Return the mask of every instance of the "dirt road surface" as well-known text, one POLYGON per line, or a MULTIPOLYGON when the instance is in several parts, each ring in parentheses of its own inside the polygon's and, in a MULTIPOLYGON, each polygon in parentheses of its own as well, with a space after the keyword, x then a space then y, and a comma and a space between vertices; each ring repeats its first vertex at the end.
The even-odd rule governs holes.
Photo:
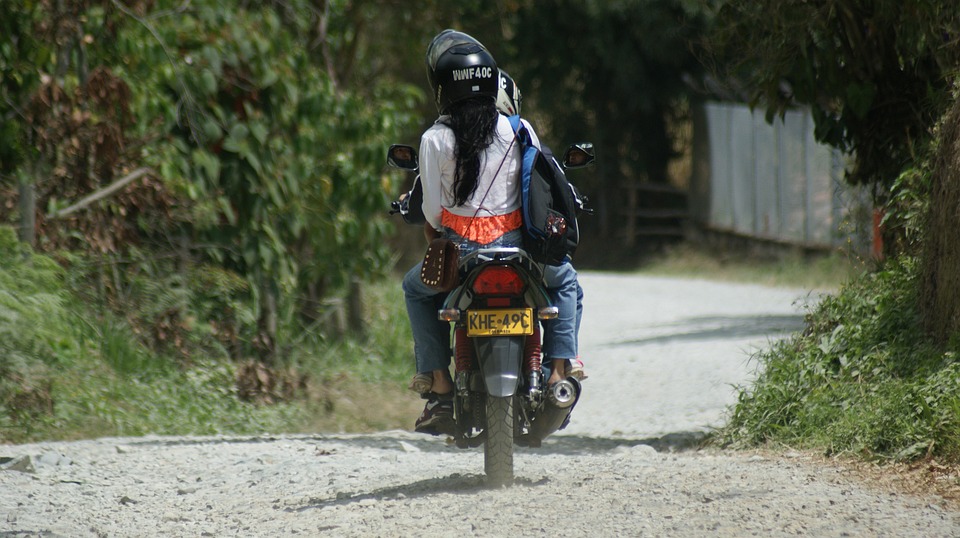
POLYGON ((960 514, 938 501, 884 490, 810 455, 792 451, 776 454, 689 449, 713 425, 720 424, 735 395, 734 386, 748 382, 756 370, 749 355, 775 338, 802 326, 803 305, 812 297, 805 291, 674 279, 591 273, 582 275, 586 312, 581 333, 581 351, 589 373, 572 425, 537 449, 516 449, 516 484, 503 490, 484 487, 482 450, 459 450, 440 439, 396 430, 366 435, 326 435, 190 438, 114 438, 75 442, 0 446, 0 537, 173 536, 719 536, 945 536, 960 536, 960 514))

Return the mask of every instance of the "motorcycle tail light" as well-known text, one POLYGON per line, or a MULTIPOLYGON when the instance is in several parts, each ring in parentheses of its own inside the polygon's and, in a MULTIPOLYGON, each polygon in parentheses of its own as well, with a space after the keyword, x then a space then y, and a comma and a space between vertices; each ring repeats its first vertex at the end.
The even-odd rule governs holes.
POLYGON ((473 283, 472 290, 479 295, 518 295, 522 293, 524 288, 524 282, 520 275, 515 269, 505 266, 492 266, 483 269, 473 283))

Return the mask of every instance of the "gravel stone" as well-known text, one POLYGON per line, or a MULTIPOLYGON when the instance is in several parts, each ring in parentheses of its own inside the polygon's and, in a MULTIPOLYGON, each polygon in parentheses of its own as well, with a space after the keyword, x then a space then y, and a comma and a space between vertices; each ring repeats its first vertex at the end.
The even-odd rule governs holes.
POLYGON ((960 514, 934 499, 889 493, 799 450, 780 454, 695 449, 706 432, 722 422, 737 393, 732 387, 749 382, 755 372, 749 353, 802 324, 803 304, 812 296, 804 291, 675 279, 587 273, 580 279, 586 293, 580 352, 590 375, 570 426, 535 449, 516 448, 516 480, 510 488, 488 488, 484 483, 482 449, 459 450, 442 439, 399 430, 365 434, 115 438, 0 446, 0 523, 0 536, 385 536, 530 536, 543 537, 621 536, 726 537, 759 536, 943 537, 960 535, 960 514))

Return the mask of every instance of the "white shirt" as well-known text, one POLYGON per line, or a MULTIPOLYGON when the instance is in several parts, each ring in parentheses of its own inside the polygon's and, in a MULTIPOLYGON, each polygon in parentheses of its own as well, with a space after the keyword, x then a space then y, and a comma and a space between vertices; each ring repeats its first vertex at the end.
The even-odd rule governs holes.
MULTIPOLYGON (((423 212, 426 219, 436 231, 441 229, 441 216, 443 208, 456 215, 467 217, 483 217, 509 214, 521 207, 520 186, 521 155, 519 145, 509 121, 505 116, 498 114, 497 131, 491 144, 481 156, 481 168, 475 193, 461 206, 456 206, 453 188, 456 164, 454 150, 456 142, 452 129, 442 123, 443 116, 422 135, 419 153, 420 163, 420 173, 423 190, 423 212)), ((525 120, 521 120, 527 128, 533 143, 539 148, 539 141, 532 128, 525 120)))

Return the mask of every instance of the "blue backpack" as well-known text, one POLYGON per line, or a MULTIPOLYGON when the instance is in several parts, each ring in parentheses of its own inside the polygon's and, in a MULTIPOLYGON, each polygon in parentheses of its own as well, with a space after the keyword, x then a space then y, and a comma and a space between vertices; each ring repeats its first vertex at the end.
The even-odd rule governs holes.
POLYGON ((568 262, 575 252, 579 241, 577 214, 579 208, 577 191, 567 180, 563 169, 545 145, 538 149, 531 141, 530 134, 518 115, 508 117, 519 142, 523 157, 521 177, 524 248, 537 262, 557 266, 568 262))

